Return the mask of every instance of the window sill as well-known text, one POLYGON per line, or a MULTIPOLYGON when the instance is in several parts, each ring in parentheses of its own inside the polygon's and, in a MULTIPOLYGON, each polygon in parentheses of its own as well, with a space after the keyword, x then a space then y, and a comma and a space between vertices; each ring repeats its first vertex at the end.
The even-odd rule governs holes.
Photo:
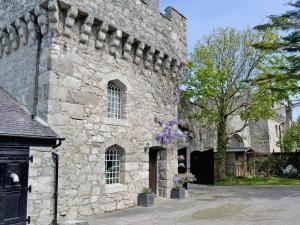
POLYGON ((106 184, 105 187, 105 193, 108 194, 113 193, 124 192, 126 188, 127 187, 123 184, 106 184))
POLYGON ((121 126, 127 127, 129 126, 128 119, 122 119, 108 118, 104 118, 103 122, 108 125, 121 126))

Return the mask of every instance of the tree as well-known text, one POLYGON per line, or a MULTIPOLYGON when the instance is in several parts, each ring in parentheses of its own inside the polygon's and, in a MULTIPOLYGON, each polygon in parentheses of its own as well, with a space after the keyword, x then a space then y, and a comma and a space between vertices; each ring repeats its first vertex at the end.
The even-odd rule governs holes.
POLYGON ((246 81, 250 79, 255 79, 263 73, 264 64, 272 59, 274 61, 279 60, 278 56, 272 58, 267 52, 253 47, 253 43, 260 42, 274 38, 273 33, 262 33, 248 29, 244 31, 239 31, 228 28, 215 30, 209 35, 205 37, 199 42, 191 56, 183 83, 184 88, 183 95, 197 105, 201 110, 193 115, 193 119, 213 123, 217 128, 216 134, 218 155, 219 159, 220 176, 221 180, 225 178, 225 161, 228 137, 240 132, 248 125, 250 120, 258 120, 262 118, 270 118, 276 114, 272 109, 272 105, 278 100, 279 95, 273 95, 271 91, 264 88, 264 85, 254 85, 246 81), (240 116, 244 123, 240 128, 232 132, 228 133, 228 119, 233 116, 240 116))
POLYGON ((284 132, 281 139, 281 145, 283 149, 284 152, 293 152, 299 150, 300 144, 300 117, 299 117, 296 122, 293 123, 291 127, 284 131, 284 132))
POLYGON ((298 82, 300 79, 300 54, 299 56, 300 48, 300 1, 296 1, 287 4, 293 8, 282 15, 274 16, 275 15, 269 16, 270 22, 265 24, 257 26, 256 29, 262 31, 266 31, 270 30, 277 31, 282 35, 279 39, 265 40, 259 43, 255 44, 255 47, 262 50, 270 50, 276 53, 280 51, 286 53, 286 62, 283 64, 278 66, 276 73, 266 73, 262 76, 256 79, 252 80, 252 82, 261 83, 268 83, 270 90, 278 92, 287 96, 296 94, 300 92, 300 87, 298 82))

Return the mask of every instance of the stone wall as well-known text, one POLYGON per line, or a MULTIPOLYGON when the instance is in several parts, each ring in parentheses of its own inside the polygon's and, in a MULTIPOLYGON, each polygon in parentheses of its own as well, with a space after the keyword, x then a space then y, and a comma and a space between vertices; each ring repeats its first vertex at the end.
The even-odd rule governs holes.
POLYGON ((53 218, 53 204, 54 182, 53 184, 54 176, 54 167, 52 157, 52 148, 31 148, 30 153, 33 157, 33 163, 30 163, 29 178, 29 183, 32 187, 32 192, 28 194, 28 214, 32 219, 32 223, 38 225, 49 225, 53 218))
POLYGON ((21 102, 28 107, 28 109, 32 111, 33 100, 34 84, 35 73, 36 63, 36 44, 30 46, 26 46, 19 51, 15 51, 7 57, 3 57, 0 61, 0 86, 4 88, 8 92, 20 102, 21 102))
MULTIPOLYGON (((15 50, 8 53, 3 53, 2 58, 0 56, 0 86, 2 87, 21 103, 31 112, 33 111, 34 94, 36 74, 37 60, 37 42, 33 42, 29 40, 27 44, 15 50)), ((47 119, 48 107, 47 99, 48 95, 49 80, 48 71, 49 55, 50 57, 49 48, 49 40, 45 37, 42 42, 42 45, 40 53, 39 74, 39 81, 38 96, 39 102, 37 110, 40 117, 45 120, 47 119)))
MULTIPOLYGON (((159 1, 157 0, 149 0, 145 1, 139 0, 113 0, 98 0, 94 1, 86 0, 65 0, 58 3, 64 8, 67 8, 72 5, 76 7, 83 12, 91 14, 95 17, 99 17, 100 20, 119 28, 128 34, 132 35, 153 47, 157 49, 163 49, 166 53, 174 55, 184 62, 186 58, 187 51, 186 46, 186 19, 174 9, 170 7, 166 10, 166 14, 161 14, 158 9, 159 1)), ((35 0, 20 0, 14 1, 0 0, 0 27, 7 26, 30 10, 34 9, 34 6, 40 5, 42 2, 47 8, 47 1, 35 0)))
MULTIPOLYGON (((232 133, 237 130, 240 130, 244 125, 244 121, 238 116, 234 116, 229 118, 228 119, 228 133, 232 133)), ((243 146, 246 147, 250 147, 252 146, 252 142, 250 133, 250 129, 249 126, 247 126, 241 131, 236 134, 241 137, 243 140, 243 146)))
MULTIPOLYGON (((60 215, 68 219, 96 214, 105 211, 110 211, 136 205, 137 193, 141 192, 143 187, 148 185, 148 153, 144 153, 144 146, 149 141, 155 146, 154 136, 159 128, 154 121, 155 117, 170 119, 176 115, 175 98, 174 93, 175 85, 169 78, 156 73, 150 70, 145 70, 143 66, 137 66, 125 60, 116 58, 104 50, 100 52, 95 51, 92 40, 86 45, 79 45, 76 39, 72 40, 64 36, 55 38, 52 46, 51 61, 51 73, 49 95, 49 103, 50 107, 48 119, 50 126, 68 139, 60 150, 61 158, 60 215), (106 148, 116 144, 123 148, 125 152, 124 169, 125 167, 124 182, 120 185, 106 185, 104 174, 104 158, 106 148), (126 118, 119 120, 112 120, 107 117, 107 85, 110 80, 118 80, 127 86, 126 99, 126 118)), ((165 166, 172 175, 168 174, 169 183, 163 184, 166 189, 171 189, 170 177, 176 173, 176 155, 169 149, 168 161, 171 163, 169 168, 167 161, 165 166)))
MULTIPOLYGON (((287 112, 286 107, 283 103, 279 103, 273 106, 277 115, 271 119, 264 119, 257 121, 251 121, 247 127, 237 134, 243 139, 244 147, 252 147, 255 151, 264 153, 279 152, 281 151, 280 147, 278 143, 280 136, 291 124, 291 116, 287 112)), ((210 124, 206 124, 195 120, 189 120, 188 117, 200 111, 199 107, 191 103, 187 103, 186 101, 181 101, 179 113, 179 117, 186 121, 186 126, 193 135, 192 136, 187 144, 188 152, 191 152, 195 150, 202 151, 206 149, 212 148, 216 149, 216 127, 210 124)), ((227 132, 230 133, 243 127, 244 123, 238 116, 228 118, 228 128, 227 132)))

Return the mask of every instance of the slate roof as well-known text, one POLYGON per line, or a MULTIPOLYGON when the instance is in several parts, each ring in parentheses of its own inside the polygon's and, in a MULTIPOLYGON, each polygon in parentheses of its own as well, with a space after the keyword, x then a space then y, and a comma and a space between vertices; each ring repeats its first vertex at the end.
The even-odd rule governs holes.
POLYGON ((42 124, 36 120, 31 118, 31 115, 25 107, 17 101, 5 91, 0 86, 0 136, 6 136, 29 137, 40 138, 61 139, 58 135, 48 127, 42 124))

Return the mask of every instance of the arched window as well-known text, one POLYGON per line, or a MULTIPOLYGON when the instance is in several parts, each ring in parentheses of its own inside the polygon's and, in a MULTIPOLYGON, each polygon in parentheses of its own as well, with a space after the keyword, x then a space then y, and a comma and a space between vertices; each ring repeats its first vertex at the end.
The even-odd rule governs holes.
POLYGON ((107 86, 108 92, 108 115, 109 118, 121 119, 122 117, 123 105, 123 101, 122 90, 115 82, 111 81, 110 81, 107 86))
POLYGON ((120 183, 121 165, 121 149, 117 146, 112 146, 107 149, 105 153, 105 172, 106 184, 113 184, 120 183))
POLYGON ((236 134, 237 135, 235 135, 228 140, 228 144, 230 148, 244 147, 244 142, 242 138, 241 136, 240 138, 240 136, 236 134))

